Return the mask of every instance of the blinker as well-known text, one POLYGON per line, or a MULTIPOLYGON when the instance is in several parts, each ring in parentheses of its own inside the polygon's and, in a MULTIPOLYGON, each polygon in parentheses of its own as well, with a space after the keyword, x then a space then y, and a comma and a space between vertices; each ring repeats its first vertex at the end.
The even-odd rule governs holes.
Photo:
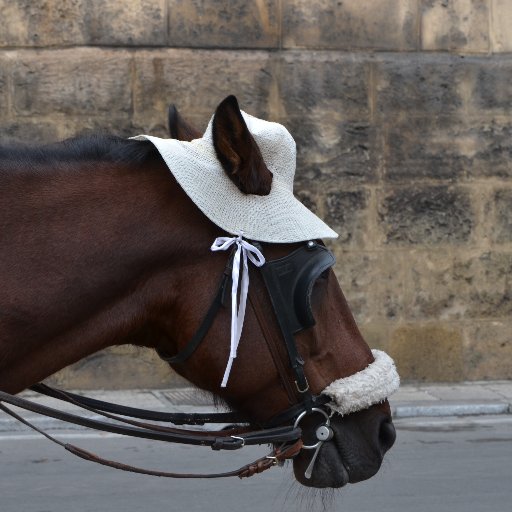
POLYGON ((261 269, 272 303, 277 314, 286 324, 287 328, 294 334, 315 325, 311 304, 311 296, 313 288, 315 282, 322 273, 334 265, 335 261, 334 255, 324 246, 311 241, 286 256, 272 261, 267 261, 261 269))

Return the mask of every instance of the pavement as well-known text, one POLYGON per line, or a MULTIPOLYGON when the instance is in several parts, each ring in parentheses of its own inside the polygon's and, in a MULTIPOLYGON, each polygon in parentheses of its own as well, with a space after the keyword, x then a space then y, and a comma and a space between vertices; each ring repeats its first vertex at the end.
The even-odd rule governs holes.
MULTIPOLYGON (((390 399, 394 419, 430 417, 449 417, 495 415, 512 415, 512 380, 510 381, 484 381, 441 384, 404 384, 390 399)), ((82 393, 92 398, 135 407, 170 412, 183 412, 219 410, 215 408, 211 395, 193 388, 179 388, 170 389, 147 390, 95 390, 82 393)), ((81 427, 65 424, 57 420, 40 416, 36 414, 23 412, 23 416, 39 427, 45 429, 81 429, 81 427)), ((20 394, 20 396, 45 405, 74 412, 79 411, 73 406, 29 391, 20 394)), ((28 430, 25 426, 0 411, 0 432, 13 432, 28 430)), ((80 411, 85 416, 99 418, 92 413, 80 411)))

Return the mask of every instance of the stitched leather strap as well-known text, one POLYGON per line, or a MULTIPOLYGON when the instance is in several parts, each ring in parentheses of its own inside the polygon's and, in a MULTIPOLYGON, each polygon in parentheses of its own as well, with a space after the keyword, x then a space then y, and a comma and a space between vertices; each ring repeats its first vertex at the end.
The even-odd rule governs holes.
MULTIPOLYGON (((216 450, 224 449, 228 450, 239 449, 245 445, 276 444, 294 442, 302 436, 299 428, 283 427, 252 432, 245 432, 232 436, 227 437, 221 433, 214 431, 203 433, 178 429, 165 428, 153 425, 131 424, 127 426, 80 416, 41 405, 0 391, 0 402, 5 402, 23 409, 74 424, 102 431, 129 436, 154 440, 194 445, 209 446, 216 450)), ((15 417, 5 405, 1 404, 3 410, 15 417)), ((130 421, 121 420, 124 424, 130 421)), ((109 415, 114 419, 119 419, 109 415)))
POLYGON ((39 433, 56 444, 64 448, 69 452, 76 456, 89 461, 124 471, 153 476, 187 479, 194 478, 219 478, 235 476, 242 478, 249 477, 253 475, 264 471, 277 464, 282 463, 285 459, 292 458, 299 453, 303 445, 300 439, 289 445, 285 445, 282 449, 274 449, 270 454, 240 468, 236 470, 220 473, 204 474, 200 474, 168 472, 146 469, 103 458, 93 453, 76 446, 69 443, 64 443, 31 423, 8 408, 4 404, 0 403, 0 409, 39 433))
POLYGON ((56 389, 42 383, 30 387, 30 389, 37 392, 60 400, 87 408, 92 408, 96 412, 101 411, 146 420, 172 423, 175 425, 203 425, 207 423, 247 423, 249 420, 239 413, 235 412, 215 413, 216 412, 194 413, 169 413, 135 408, 111 403, 79 395, 69 392, 56 389))

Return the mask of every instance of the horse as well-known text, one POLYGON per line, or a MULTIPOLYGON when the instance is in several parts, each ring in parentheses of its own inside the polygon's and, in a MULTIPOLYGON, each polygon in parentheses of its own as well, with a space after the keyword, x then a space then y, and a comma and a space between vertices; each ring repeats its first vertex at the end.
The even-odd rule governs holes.
MULTIPOLYGON (((0 147, 0 279, 0 391, 16 394, 78 360, 114 345, 131 344, 151 348, 170 361, 175 371, 196 386, 221 398, 229 407, 244 414, 257 427, 300 403, 302 389, 294 384, 295 376, 282 341, 270 342, 281 337, 279 323, 258 270, 250 267, 251 287, 237 356, 227 387, 218 386, 230 349, 226 342, 232 321, 229 307, 219 308, 201 344, 185 362, 173 363, 172 355, 182 352, 204 318, 226 266, 227 253, 208 251, 212 241, 227 234, 206 217, 179 185, 153 144, 146 140, 124 139, 108 135, 87 135, 40 147, 18 146, 0 147)), ((373 363, 374 357, 360 332, 331 267, 316 275, 308 296, 315 325, 294 334, 299 361, 311 393, 318 395, 333 382, 357 374, 373 363)), ((329 414, 333 438, 314 452, 302 450, 293 459, 294 476, 304 486, 334 489, 370 478, 377 473, 396 436, 387 399, 350 414, 329 414), (306 476, 307 469, 314 461, 314 471, 306 476)), ((212 122, 219 142, 217 152, 229 179, 245 194, 263 194, 271 184, 254 139, 248 136, 236 102, 226 100, 218 106, 212 122)), ((169 114, 171 136, 188 142, 202 135, 172 107, 169 114)), ((277 261, 303 249, 304 243, 260 243, 260 248, 268 261, 277 261)), ((315 415, 308 415, 301 421, 304 443, 315 441, 315 415)))

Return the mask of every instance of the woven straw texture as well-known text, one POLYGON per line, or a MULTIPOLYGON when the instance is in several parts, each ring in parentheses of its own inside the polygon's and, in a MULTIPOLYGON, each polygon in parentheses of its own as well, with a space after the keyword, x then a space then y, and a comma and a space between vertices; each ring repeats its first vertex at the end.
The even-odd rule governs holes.
POLYGON ((339 236, 321 220, 294 197, 293 186, 296 164, 296 149, 294 139, 283 125, 262 120, 242 112, 246 123, 260 149, 266 165, 273 174, 272 188, 269 195, 263 196, 242 193, 226 174, 216 156, 212 138, 212 118, 203 137, 189 142, 159 138, 147 135, 138 135, 135 139, 151 141, 156 147, 180 185, 191 199, 210 220, 230 234, 239 235, 242 231, 244 238, 256 241, 278 243, 286 243, 325 238, 335 238, 339 236))

